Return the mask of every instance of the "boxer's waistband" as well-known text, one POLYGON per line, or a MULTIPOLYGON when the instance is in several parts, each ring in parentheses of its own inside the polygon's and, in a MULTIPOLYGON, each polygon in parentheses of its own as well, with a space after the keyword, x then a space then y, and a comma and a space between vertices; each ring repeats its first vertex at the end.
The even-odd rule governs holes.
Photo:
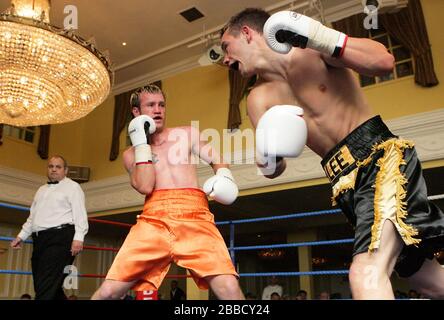
POLYGON ((208 201, 206 195, 202 190, 195 188, 179 188, 177 189, 166 189, 156 190, 149 196, 147 196, 142 215, 141 216, 153 217, 172 216, 178 217, 187 216, 191 213, 195 216, 195 213, 209 213, 208 201))
POLYGON ((321 164, 327 176, 333 185, 340 177, 349 173, 356 167, 356 162, 366 159, 373 152, 373 146, 383 141, 396 137, 388 128, 384 123, 379 115, 368 120, 356 128, 326 155, 322 160, 321 164))

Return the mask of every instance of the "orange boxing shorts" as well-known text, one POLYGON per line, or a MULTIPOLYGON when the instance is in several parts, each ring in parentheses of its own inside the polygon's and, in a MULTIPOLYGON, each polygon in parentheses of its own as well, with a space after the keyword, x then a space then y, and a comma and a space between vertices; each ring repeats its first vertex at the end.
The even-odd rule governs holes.
POLYGON ((184 189, 167 189, 155 190, 146 200, 142 214, 137 217, 137 222, 131 229, 117 255, 105 279, 129 282, 136 281, 133 290, 158 290, 169 269, 171 262, 189 270, 199 288, 209 289, 204 277, 226 274, 231 274, 238 277, 229 255, 225 242, 215 224, 213 214, 209 211, 207 197, 201 189, 188 188, 184 189))

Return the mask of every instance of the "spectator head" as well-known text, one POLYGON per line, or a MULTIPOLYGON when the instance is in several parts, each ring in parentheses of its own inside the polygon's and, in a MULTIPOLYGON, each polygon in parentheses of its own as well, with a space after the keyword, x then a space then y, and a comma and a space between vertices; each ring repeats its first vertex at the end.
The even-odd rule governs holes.
POLYGON ((419 295, 417 291, 412 289, 410 290, 409 290, 408 294, 408 298, 412 299, 416 299, 419 298, 419 295))
POLYGON ((246 300, 255 300, 257 299, 256 295, 252 294, 254 293, 249 292, 248 291, 245 295, 246 300))
POLYGON ((342 297, 341 293, 339 293, 335 292, 337 293, 333 293, 330 295, 330 299, 342 299, 342 297))
POLYGON ((299 290, 296 295, 296 300, 307 300, 307 292, 304 290, 299 290))
POLYGON ((322 292, 321 292, 319 296, 319 300, 329 300, 330 298, 330 294, 328 292, 324 291, 322 292))
POLYGON ((279 300, 281 299, 280 295, 276 292, 273 292, 270 297, 270 300, 279 300))

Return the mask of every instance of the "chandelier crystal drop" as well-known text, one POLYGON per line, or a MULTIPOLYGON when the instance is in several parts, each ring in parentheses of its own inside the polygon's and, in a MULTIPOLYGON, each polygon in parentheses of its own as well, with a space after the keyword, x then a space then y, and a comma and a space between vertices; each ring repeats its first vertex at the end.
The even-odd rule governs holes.
POLYGON ((104 101, 110 92, 113 76, 108 58, 89 43, 69 30, 60 29, 49 24, 49 12, 50 4, 48 0, 12 0, 12 5, 8 12, 0 14, 0 123, 18 126, 29 126, 69 122, 85 116, 104 101))

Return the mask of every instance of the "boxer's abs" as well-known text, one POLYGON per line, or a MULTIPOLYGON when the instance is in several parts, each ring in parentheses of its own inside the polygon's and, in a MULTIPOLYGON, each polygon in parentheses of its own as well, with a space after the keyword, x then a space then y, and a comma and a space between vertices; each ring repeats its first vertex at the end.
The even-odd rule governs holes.
POLYGON ((158 148, 154 147, 152 150, 154 154, 154 162, 156 177, 155 186, 154 190, 165 189, 192 188, 199 188, 196 172, 196 165, 192 163, 189 157, 185 156, 181 159, 167 151, 171 149, 163 148, 158 148))

